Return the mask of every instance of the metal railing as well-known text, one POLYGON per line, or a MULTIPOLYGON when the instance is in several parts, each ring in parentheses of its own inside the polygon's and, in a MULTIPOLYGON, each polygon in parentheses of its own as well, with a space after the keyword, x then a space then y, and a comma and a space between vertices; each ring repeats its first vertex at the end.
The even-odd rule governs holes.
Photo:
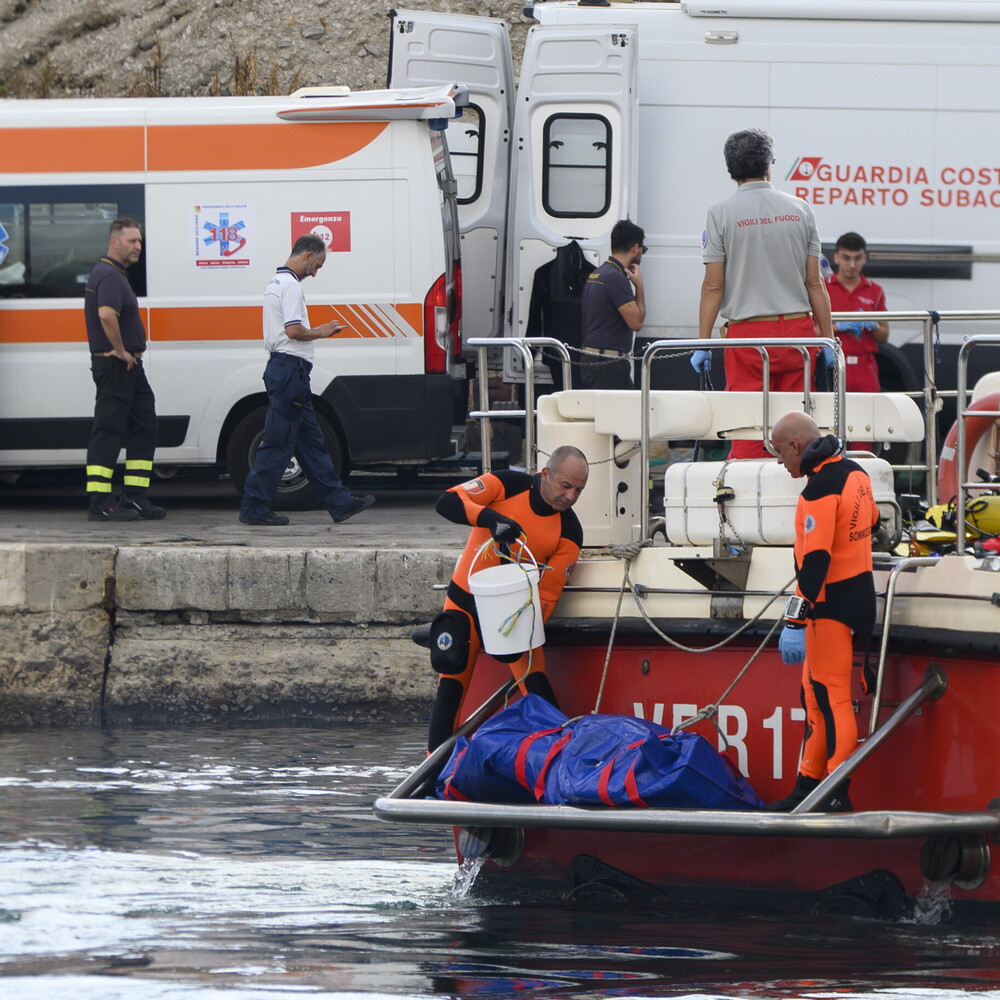
MULTIPOLYGON (((479 409, 468 415, 482 422, 483 472, 490 472, 492 437, 489 424, 492 418, 519 418, 525 421, 525 465, 529 472, 535 471, 536 464, 534 419, 535 391, 534 349, 541 347, 554 349, 562 362, 564 388, 572 388, 571 359, 565 344, 553 337, 512 338, 478 338, 467 341, 467 345, 476 348, 479 377, 479 409), (525 377, 525 396, 523 409, 493 410, 489 404, 487 352, 489 348, 515 351, 521 355, 525 377)), ((940 390, 937 385, 935 353, 935 335, 941 323, 1000 322, 1000 310, 951 310, 947 311, 914 310, 902 311, 863 312, 863 321, 921 323, 923 344, 923 389, 906 390, 905 394, 923 401, 926 443, 924 463, 892 466, 896 472, 926 472, 926 500, 931 507, 938 503, 936 471, 939 444, 938 440, 937 417, 944 399, 967 394, 967 386, 960 391, 940 390)), ((714 339, 706 341, 665 339, 653 342, 663 352, 670 350, 716 349, 727 342, 714 339)), ((858 312, 833 312, 833 322, 851 322, 859 319, 858 312)), ((649 351, 643 359, 643 390, 649 381, 646 359, 649 351)), ((752 346, 759 341, 749 340, 734 341, 731 346, 752 346)), ((838 368, 838 391, 844 384, 844 368, 838 368)), ((809 342, 813 347, 832 342, 813 338, 809 342)), ((787 339, 778 339, 777 346, 793 346, 787 339)), ((983 343, 983 338, 976 335, 967 342, 983 343)), ((648 399, 643 404, 644 414, 648 413, 648 399)), ((808 407, 808 387, 803 391, 808 407)), ((766 374, 768 362, 765 353, 764 362, 766 374)), ((644 458, 648 461, 648 441, 644 458)))
MULTIPOLYGON (((887 656, 891 621, 895 606, 896 587, 901 573, 923 567, 939 564, 939 557, 918 556, 894 560, 888 577, 884 599, 882 627, 878 661, 876 668, 876 679, 873 693, 869 726, 869 736, 873 735, 877 729, 882 700, 884 669, 887 656)), ((881 560, 876 562, 876 567, 885 566, 881 560)))
MULTIPOLYGON (((766 347, 796 347, 803 356, 803 408, 809 414, 814 410, 811 388, 811 363, 809 348, 831 347, 837 362, 837 390, 836 395, 837 437, 845 437, 845 357, 837 339, 815 338, 789 338, 773 337, 723 340, 714 339, 670 340, 655 341, 648 346, 642 360, 640 453, 642 469, 649 469, 650 447, 649 432, 651 367, 654 360, 668 352, 698 350, 757 349, 762 359, 762 438, 766 448, 774 454, 770 446, 770 366, 766 347)), ((641 515, 640 538, 645 539, 649 533, 649 475, 642 475, 641 515)))
POLYGON ((1000 419, 1000 410, 970 410, 968 398, 968 361, 970 353, 978 346, 1000 346, 1000 335, 982 335, 969 338, 962 346, 959 353, 957 388, 958 399, 957 422, 957 452, 956 463, 957 491, 955 517, 956 521, 956 547, 958 552, 962 553, 966 552, 966 524, 967 490, 971 487, 986 485, 967 481, 969 455, 967 453, 967 418, 971 416, 1000 419))
MULTIPOLYGON (((923 389, 906 391, 911 397, 923 399, 926 442, 924 462, 916 465, 893 465, 894 471, 927 472, 926 488, 928 505, 933 506, 938 503, 936 476, 932 474, 936 468, 938 449, 937 416, 943 399, 958 395, 958 392, 938 390, 936 379, 935 344, 936 327, 945 322, 1000 322, 1000 310, 957 310, 937 312, 926 310, 901 311, 864 312, 861 318, 866 322, 916 322, 921 324, 923 337, 923 389)), ((832 314, 833 322, 850 322, 859 320, 858 312, 836 312, 832 314)))
POLYGON ((561 360, 564 385, 566 389, 572 388, 572 375, 571 360, 566 345, 555 338, 535 337, 531 338, 474 338, 466 341, 467 345, 477 349, 477 362, 479 409, 469 413, 469 417, 481 421, 482 473, 491 473, 492 430, 490 421, 494 418, 520 418, 524 420, 525 434, 525 469, 532 474, 536 471, 535 429, 534 347, 549 347, 555 350, 561 360), (525 404, 523 409, 494 410, 490 406, 487 349, 514 350, 521 355, 525 373, 525 404))

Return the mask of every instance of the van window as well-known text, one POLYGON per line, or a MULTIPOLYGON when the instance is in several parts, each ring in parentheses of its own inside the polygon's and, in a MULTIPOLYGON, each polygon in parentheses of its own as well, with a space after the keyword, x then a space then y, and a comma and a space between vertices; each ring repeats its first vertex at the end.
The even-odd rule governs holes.
MULTIPOLYGON (((0 188, 0 298, 27 297, 82 297, 88 275, 95 261, 107 251, 109 225, 118 215, 128 215, 143 221, 143 185, 118 185, 54 186, 0 188)), ((129 272, 129 278, 137 295, 146 295, 145 254, 129 272)))
POLYGON ((599 115, 563 113, 551 116, 545 123, 543 136, 542 197, 544 210, 554 217, 599 217, 607 212, 611 203, 611 126, 607 119, 599 115))
POLYGON ((463 109, 460 119, 450 122, 446 134, 454 174, 457 184, 457 196, 459 205, 474 202, 480 195, 482 190, 483 170, 483 146, 485 123, 481 108, 471 104, 463 109))

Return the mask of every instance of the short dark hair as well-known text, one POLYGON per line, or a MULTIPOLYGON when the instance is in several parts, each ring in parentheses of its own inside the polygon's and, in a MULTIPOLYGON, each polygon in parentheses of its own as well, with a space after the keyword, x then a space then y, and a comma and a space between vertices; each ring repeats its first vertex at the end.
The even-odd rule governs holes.
POLYGON ((643 245, 645 238, 644 230, 640 227, 627 219, 617 221, 611 231, 610 243, 612 252, 626 251, 636 244, 643 245))
POLYGON ((109 227, 109 239, 124 230, 131 228, 136 228, 142 231, 142 227, 139 221, 131 217, 125 216, 119 216, 112 221, 109 227))
POLYGON ((322 239, 314 234, 310 233, 299 236, 296 240, 291 251, 291 256, 298 256, 307 252, 312 252, 318 254, 326 254, 326 245, 322 239))
POLYGON ((865 239, 859 234, 855 232, 847 232, 839 237, 836 243, 836 250, 845 250, 853 252, 863 251, 867 254, 867 245, 865 239))
POLYGON ((731 134, 725 142, 724 153, 727 168, 732 179, 738 182, 765 177, 774 161, 773 141, 770 135, 762 129, 748 128, 731 134))

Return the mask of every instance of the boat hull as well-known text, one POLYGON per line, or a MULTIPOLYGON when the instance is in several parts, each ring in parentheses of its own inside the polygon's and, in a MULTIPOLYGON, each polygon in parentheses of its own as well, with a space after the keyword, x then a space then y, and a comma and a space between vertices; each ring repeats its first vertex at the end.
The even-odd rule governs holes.
MULTIPOLYGON (((844 827, 834 837, 732 829, 722 833, 678 829, 649 832, 585 828, 586 816, 566 828, 513 824, 509 817, 456 827, 456 848, 489 854, 477 883, 487 893, 577 896, 602 892, 617 895, 710 899, 757 908, 804 906, 893 915, 912 909, 919 897, 945 889, 952 910, 1000 912, 1000 874, 989 870, 996 834, 984 828, 972 833, 949 827, 945 819, 966 811, 981 814, 993 808, 1000 791, 1000 756, 995 753, 996 727, 993 707, 1000 703, 1000 666, 986 655, 956 656, 954 649, 935 649, 925 640, 908 649, 900 643, 886 662, 880 723, 918 686, 929 669, 941 668, 948 684, 941 696, 924 704, 893 733, 854 774, 849 792, 856 812, 845 818, 823 817, 821 822, 844 827), (867 816, 903 814, 915 810, 942 817, 917 836, 902 836, 873 822, 869 832, 848 832, 846 825, 867 816)), ((785 795, 794 781, 804 724, 800 698, 800 668, 785 667, 771 642, 732 689, 722 697, 759 646, 760 637, 744 638, 711 653, 685 652, 620 633, 606 672, 608 628, 597 624, 583 632, 578 624, 563 633, 551 628, 546 651, 547 669, 562 709, 571 716, 595 712, 637 715, 670 727, 718 702, 713 720, 700 721, 691 728, 719 746, 767 802, 785 795)), ((467 703, 477 706, 509 677, 509 667, 483 655, 467 703)), ((855 693, 860 736, 868 734, 871 702, 858 687, 855 693)), ((688 622, 678 633, 687 646, 708 626, 688 622)), ((750 823, 763 814, 745 814, 750 823)))

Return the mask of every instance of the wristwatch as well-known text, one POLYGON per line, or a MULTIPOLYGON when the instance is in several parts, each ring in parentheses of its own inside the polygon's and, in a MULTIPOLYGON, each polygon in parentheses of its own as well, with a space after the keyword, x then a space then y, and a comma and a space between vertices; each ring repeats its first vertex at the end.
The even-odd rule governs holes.
POLYGON ((784 614, 786 623, 794 627, 804 627, 807 618, 812 608, 811 603, 803 597, 796 595, 790 597, 787 603, 784 614))

